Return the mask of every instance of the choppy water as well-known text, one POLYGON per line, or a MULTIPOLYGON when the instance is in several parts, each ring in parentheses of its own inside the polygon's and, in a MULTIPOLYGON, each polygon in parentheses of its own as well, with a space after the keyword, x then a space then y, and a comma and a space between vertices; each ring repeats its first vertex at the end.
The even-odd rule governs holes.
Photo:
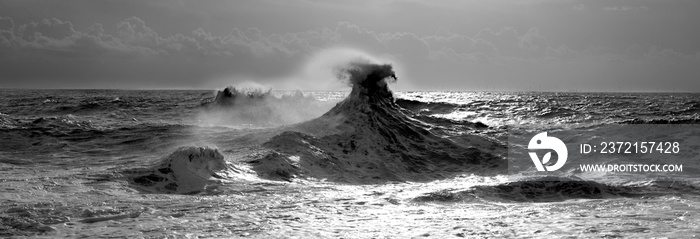
MULTIPOLYGON (((141 237, 171 235, 180 236, 285 238, 332 237, 360 238, 375 237, 570 237, 691 237, 700 233, 700 189, 695 182, 661 182, 652 179, 634 183, 549 181, 545 182, 509 181, 505 171, 487 170, 484 165, 506 155, 508 126, 515 124, 537 124, 573 129, 620 123, 697 123, 700 118, 700 94, 481 92, 396 92, 396 105, 387 103, 351 104, 328 112, 350 92, 303 92, 315 100, 290 96, 241 110, 249 105, 216 106, 215 91, 31 90, 0 90, 0 235, 4 236, 91 237, 141 237), (174 161, 190 155, 186 173, 178 173, 174 161), (210 160, 220 154, 224 162, 214 166, 210 160), (195 145, 203 148, 186 148, 180 156, 175 152, 181 147, 195 145), (193 164, 193 151, 204 166, 193 164), (216 171, 211 179, 200 178, 211 171, 216 171), (352 112, 364 112, 347 121, 352 112), (193 182, 184 187, 183 176, 193 182), (459 161, 479 158, 479 163, 459 161), (279 115, 280 108, 290 110, 279 115)), ((278 98, 295 92, 274 91, 278 98)))

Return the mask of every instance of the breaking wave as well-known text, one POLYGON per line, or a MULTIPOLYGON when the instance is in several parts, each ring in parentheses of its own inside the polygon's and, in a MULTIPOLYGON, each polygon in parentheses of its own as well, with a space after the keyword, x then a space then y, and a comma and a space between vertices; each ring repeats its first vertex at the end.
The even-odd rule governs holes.
POLYGON ((319 116, 332 107, 333 102, 320 101, 311 95, 306 96, 303 92, 297 90, 291 94, 286 94, 279 97, 273 95, 271 89, 226 87, 224 90, 218 91, 213 101, 207 104, 204 110, 199 116, 200 121, 211 124, 222 125, 242 125, 269 126, 286 125, 300 122, 314 118, 319 116))
POLYGON ((397 77, 391 65, 358 59, 333 68, 337 78, 352 86, 352 90, 346 98, 320 117, 291 127, 285 132, 274 137, 262 145, 270 150, 268 154, 250 162, 254 169, 260 176, 273 179, 290 180, 297 178, 322 178, 334 181, 353 183, 366 183, 386 181, 420 181, 448 177, 457 173, 492 174, 503 173, 505 164, 503 159, 483 149, 474 147, 464 142, 489 140, 478 136, 466 136, 471 138, 460 143, 432 132, 433 125, 414 118, 413 113, 397 105, 388 84, 396 81, 397 77))
POLYGON ((130 182, 142 190, 152 192, 169 193, 190 194, 202 192, 220 183, 220 179, 226 179, 230 169, 223 156, 216 148, 188 146, 189 147, 181 147, 171 154, 160 159, 156 164, 149 168, 127 171, 131 178, 130 182))

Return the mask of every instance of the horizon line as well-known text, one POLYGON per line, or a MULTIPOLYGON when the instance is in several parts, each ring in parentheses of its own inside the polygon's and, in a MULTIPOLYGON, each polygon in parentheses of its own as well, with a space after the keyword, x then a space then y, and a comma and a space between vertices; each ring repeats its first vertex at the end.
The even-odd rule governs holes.
MULTIPOLYGON (((576 90, 576 89, 560 91, 561 90, 509 90, 511 89, 496 90, 492 89, 488 90, 479 90, 475 89, 465 90, 417 90, 391 90, 394 92, 504 92, 519 93, 517 92, 528 93, 532 92, 541 93, 700 93, 700 91, 677 91, 673 90, 651 91, 642 90, 618 91, 606 91, 584 90, 576 90)), ((224 88, 44 88, 0 87, 0 90, 87 90, 122 91, 218 91, 224 88)), ((316 91, 335 92, 350 91, 350 89, 342 90, 305 89, 276 89, 272 88, 271 91, 294 91, 298 90, 303 91, 316 91)))

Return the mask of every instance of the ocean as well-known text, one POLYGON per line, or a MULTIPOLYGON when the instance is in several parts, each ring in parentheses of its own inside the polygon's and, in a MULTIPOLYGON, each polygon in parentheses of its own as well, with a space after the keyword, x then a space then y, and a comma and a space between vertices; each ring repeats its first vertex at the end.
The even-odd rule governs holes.
MULTIPOLYGON (((639 176, 626 180, 586 179, 579 174, 566 173, 552 177, 514 177, 508 168, 509 137, 543 131, 589 131, 615 125, 699 124, 700 117, 700 93, 464 92, 391 92, 389 79, 394 75, 390 67, 371 65, 349 74, 353 90, 338 92, 319 91, 209 90, 0 90, 0 236, 163 238, 167 237, 348 238, 466 237, 471 238, 513 237, 548 238, 574 237, 691 238, 700 234, 700 185, 692 173, 681 180, 639 176)), ((688 144, 683 169, 686 173, 699 171, 698 146, 688 144)), ((692 143, 697 133, 682 136, 692 143)))

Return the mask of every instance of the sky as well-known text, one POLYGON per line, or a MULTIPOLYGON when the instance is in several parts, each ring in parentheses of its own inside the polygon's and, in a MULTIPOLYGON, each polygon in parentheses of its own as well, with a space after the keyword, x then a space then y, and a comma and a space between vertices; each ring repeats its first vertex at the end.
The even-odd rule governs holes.
POLYGON ((700 1, 694 0, 374 0, 341 1, 337 0, 244 0, 236 1, 214 0, 0 0, 0 88, 185 89, 217 89, 250 81, 278 89, 314 89, 318 82, 335 79, 304 79, 314 77, 300 73, 320 54, 332 58, 337 49, 360 52, 394 64, 400 81, 392 88, 399 90, 528 90, 561 91, 700 91, 700 1))

